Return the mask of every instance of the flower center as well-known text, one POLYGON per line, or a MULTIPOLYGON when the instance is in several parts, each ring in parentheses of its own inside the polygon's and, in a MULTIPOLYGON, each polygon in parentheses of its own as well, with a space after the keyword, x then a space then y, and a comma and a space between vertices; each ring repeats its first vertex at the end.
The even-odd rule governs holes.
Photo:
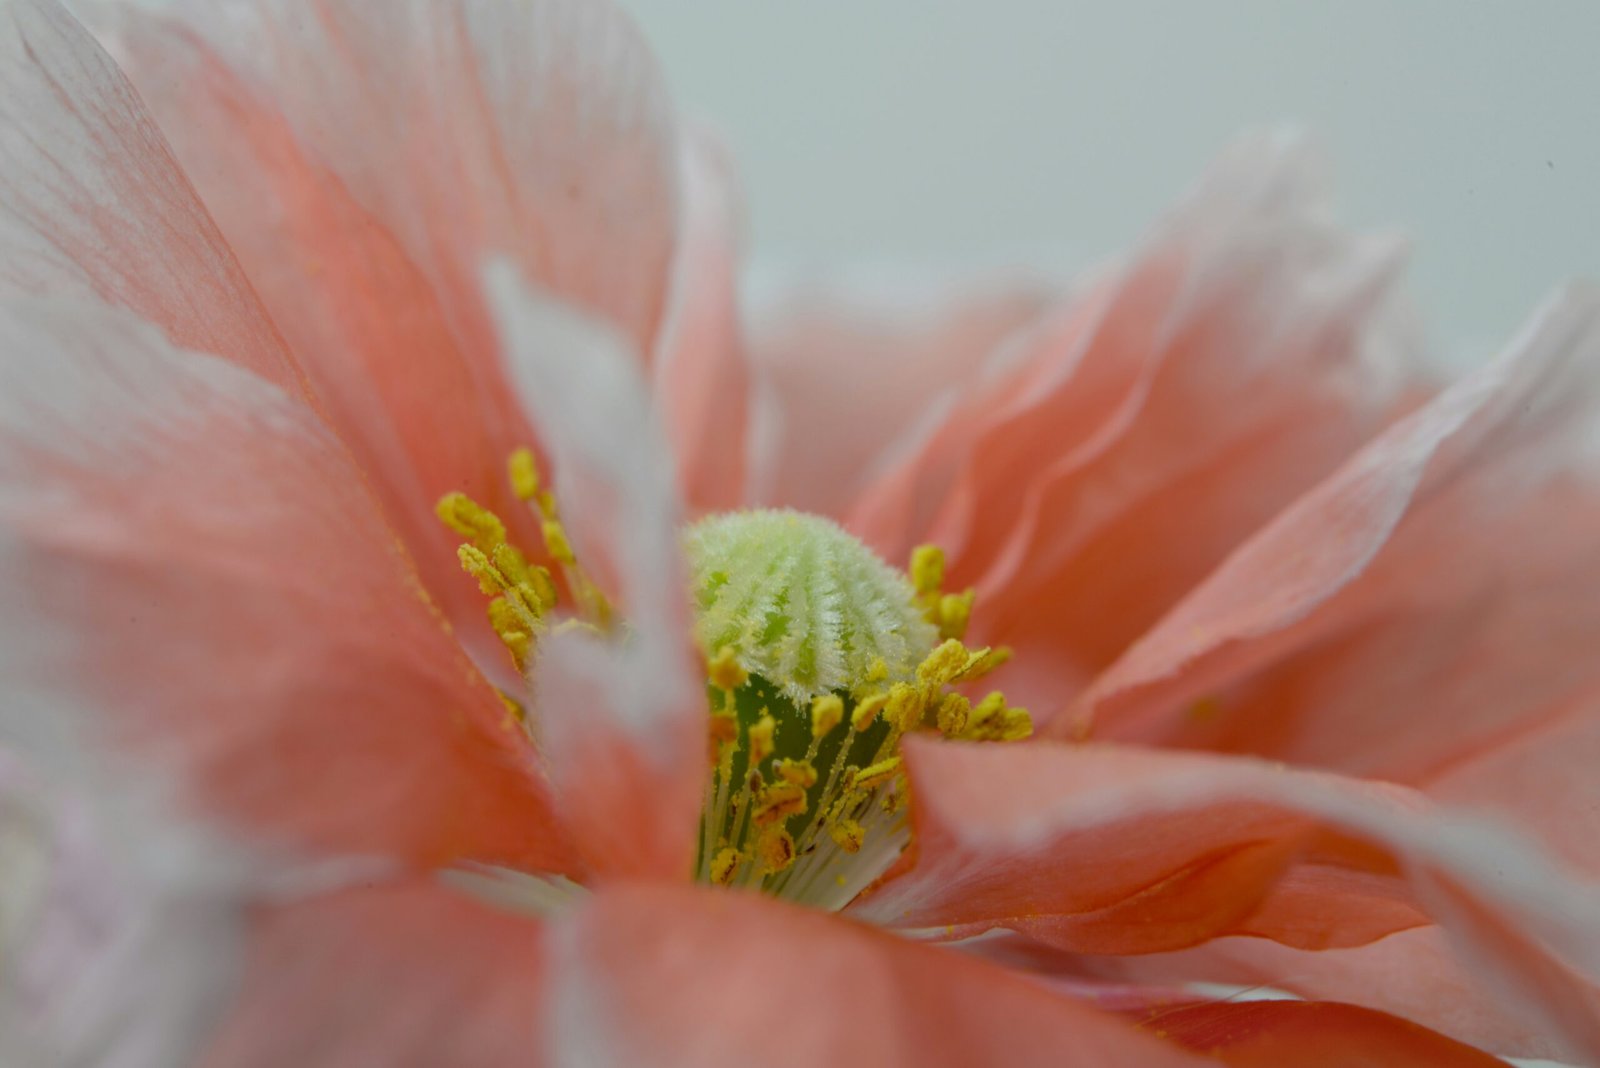
POLYGON ((691 527, 685 538, 697 609, 696 636, 703 649, 716 650, 708 662, 710 773, 703 807, 697 877, 706 882, 753 887, 824 908, 840 908, 889 867, 908 841, 907 788, 898 745, 907 733, 928 728, 956 737, 1013 740, 1031 733, 1029 715, 994 692, 975 705, 951 686, 973 681, 1003 661, 1004 653, 968 650, 961 642, 973 595, 942 592, 943 555, 930 546, 916 551, 909 580, 827 519, 789 511, 755 511, 713 516, 691 527))
MULTIPOLYGON (((889 868, 908 842, 908 788, 899 747, 907 733, 926 730, 965 740, 1013 741, 1031 734, 1030 715, 994 691, 976 702, 960 691, 1008 659, 1009 650, 968 649, 962 642, 974 595, 944 591, 944 554, 931 545, 913 552, 909 575, 895 570, 830 520, 793 511, 748 511, 711 516, 691 526, 683 537, 695 609, 695 637, 707 660, 709 770, 702 809, 696 876, 701 882, 753 888, 823 908, 840 909, 889 868)), ((464 538, 459 560, 487 596, 490 621, 519 671, 525 671, 554 613, 558 592, 552 573, 509 543, 501 518, 460 493, 451 493, 437 504, 439 520, 464 538)), ((541 488, 530 452, 518 449, 507 464, 511 488, 540 518, 546 554, 560 574, 578 615, 558 625, 613 629, 614 609, 573 555, 552 494, 541 488)), ((529 729, 523 705, 507 694, 508 724, 529 729)))

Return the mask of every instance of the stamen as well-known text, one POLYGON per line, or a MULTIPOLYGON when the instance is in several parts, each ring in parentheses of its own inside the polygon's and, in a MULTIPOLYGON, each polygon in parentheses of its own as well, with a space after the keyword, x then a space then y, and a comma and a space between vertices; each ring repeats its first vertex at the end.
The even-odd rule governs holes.
POLYGON ((965 635, 975 598, 975 591, 970 588, 960 593, 943 592, 946 559, 942 549, 934 545, 922 545, 913 550, 910 566, 910 572, 918 601, 926 619, 937 627, 942 639, 962 639, 965 635))
POLYGON ((899 743, 907 733, 929 729, 964 740, 1012 740, 1032 729, 1024 710, 1009 707, 999 695, 977 706, 956 690, 1004 662, 1009 650, 969 649, 959 640, 972 611, 972 594, 944 592, 944 554, 926 545, 914 554, 909 577, 890 573, 867 549, 825 520, 784 512, 718 516, 693 528, 686 540, 696 585, 697 637, 715 653, 707 658, 710 763, 701 828, 700 877, 713 884, 755 887, 788 898, 839 908, 886 869, 910 838, 905 812, 910 793, 899 743))
MULTIPOLYGON (((558 592, 548 568, 530 563, 525 553, 508 540, 507 527, 500 517, 461 492, 450 492, 441 497, 434 510, 444 526, 468 540, 457 549, 463 569, 478 580, 480 590, 491 599, 487 608, 490 625, 509 652, 518 671, 525 672, 531 663, 539 636, 547 630, 547 616, 558 606, 558 592)), ((603 632, 609 628, 613 614, 608 601, 580 565, 556 512, 555 496, 542 488, 532 451, 519 447, 507 459, 507 477, 514 495, 536 510, 547 554, 560 565, 581 617, 558 623, 557 632, 577 625, 603 632)))
POLYGON ((795 843, 791 835, 781 827, 773 827, 762 834, 757 843, 757 854, 761 862, 761 875, 772 875, 783 871, 791 866, 795 858, 795 843))
POLYGON ((796 783, 781 781, 764 787, 757 798, 753 817, 757 826, 764 827, 804 812, 807 806, 805 789, 796 783))
POLYGON ((744 859, 739 851, 730 847, 724 847, 718 852, 711 865, 710 872, 710 881, 717 885, 730 885, 744 859))

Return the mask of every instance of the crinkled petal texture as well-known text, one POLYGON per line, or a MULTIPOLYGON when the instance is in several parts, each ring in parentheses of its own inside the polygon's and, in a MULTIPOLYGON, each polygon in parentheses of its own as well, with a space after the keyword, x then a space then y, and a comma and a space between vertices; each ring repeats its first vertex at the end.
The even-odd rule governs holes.
POLYGON ((973 632, 983 641, 1012 644, 1020 654, 1007 686, 1043 714, 1112 660, 1239 543, 1369 436, 1393 409, 1405 371, 1405 350, 1388 290, 1401 258, 1395 241, 1348 236, 1328 225, 1317 168, 1302 147, 1284 138, 1260 136, 1238 144, 1132 258, 1011 337, 999 369, 973 382, 922 443, 865 491, 849 524, 894 559, 920 539, 942 544, 950 555, 949 579, 980 591, 973 632))
MULTIPOLYGON (((431 506, 445 491, 462 490, 503 515, 530 548, 539 546, 537 529, 505 488, 504 457, 534 436, 497 359, 493 316, 482 296, 479 271, 487 258, 506 255, 535 283, 612 324, 640 355, 652 354, 669 301, 678 227, 680 148, 658 70, 630 22, 609 4, 559 0, 507 3, 467 0, 196 2, 145 10, 112 3, 117 43, 127 68, 342 433, 364 463, 440 601, 463 632, 485 638, 481 601, 454 571, 454 541, 432 519, 431 506)), ((685 300, 714 305, 717 297, 702 292, 685 300)))
POLYGON ((8 0, 0 6, 0 157, 6 162, 0 181, 0 298, 40 295, 95 299, 129 308, 162 328, 177 345, 224 354, 285 389, 300 389, 299 373, 230 249, 200 201, 128 81, 90 36, 53 0, 8 0))
POLYGON ((1068 981, 1116 982, 1163 989, 1199 982, 1251 989, 1267 988, 1285 991, 1306 999, 1353 1004, 1393 1014, 1477 1047, 1503 1055, 1580 1063, 1588 1057, 1581 1045, 1547 1026, 1543 1018, 1488 984, 1439 927, 1431 925, 1398 932, 1361 947, 1307 951, 1252 937, 1224 937, 1187 950, 1138 956, 1102 957, 1064 954, 1033 943, 1019 954, 1013 945, 1010 963, 1039 973, 1068 977, 1068 981))
POLYGON ((955 277, 906 275, 886 267, 837 276, 758 276, 749 309, 748 348, 756 402, 751 421, 749 502, 759 506, 788 507, 844 518, 862 494, 924 440, 975 383, 1000 370, 1008 358, 1008 342, 1045 311, 1054 288, 1038 278, 991 274, 955 277))
POLYGON ((872 1063, 890 1066, 975 1064, 1179 1066, 1204 1063, 1117 1020, 979 962, 758 898, 690 888, 621 887, 602 891, 567 918, 547 923, 498 911, 434 885, 416 885, 340 893, 317 901, 269 910, 255 930, 239 1004, 224 1022, 207 1063, 238 1068, 287 1064, 332 1068, 354 1065, 416 1066, 651 1065, 717 1066, 747 1063, 754 1049, 766 1064, 872 1063))
POLYGON ((1600 527, 1600 499, 1594 479, 1600 351, 1600 288, 1575 286, 1549 303, 1506 354, 1393 426, 1244 545, 1082 695, 1074 716, 1051 725, 1063 732, 1091 725, 1096 736, 1239 751, 1425 786, 1438 782, 1441 795, 1472 801, 1476 790, 1544 832, 1569 858, 1596 870, 1593 842, 1577 842, 1566 820, 1589 788, 1581 763, 1600 676, 1590 645, 1600 626, 1600 567, 1592 548, 1600 527))
POLYGON ((1416 791, 1233 757, 1061 744, 990 746, 917 742, 908 747, 915 837, 909 869, 854 906, 857 915, 885 924, 960 936, 999 926, 1081 953, 1144 953, 1188 947, 1228 934, 1251 934, 1293 946, 1321 949, 1361 944, 1435 919, 1449 932, 1473 977, 1518 1012, 1589 1058, 1600 1050, 1600 1007, 1592 977, 1600 973, 1600 921, 1593 884, 1558 869, 1512 834, 1438 810, 1416 791))
POLYGON ((428 865, 468 858, 553 870, 569 867, 571 854, 553 819, 530 743, 508 723, 496 693, 469 663, 434 611, 351 459, 313 412, 272 385, 219 359, 182 352, 127 315, 76 303, 5 306, 0 319, 0 521, 0 575, 14 620, 0 645, 0 665, 9 685, 7 728, 58 737, 31 740, 37 750, 81 730, 80 742, 132 752, 182 780, 191 812, 247 830, 259 842, 289 850, 377 856, 428 865))

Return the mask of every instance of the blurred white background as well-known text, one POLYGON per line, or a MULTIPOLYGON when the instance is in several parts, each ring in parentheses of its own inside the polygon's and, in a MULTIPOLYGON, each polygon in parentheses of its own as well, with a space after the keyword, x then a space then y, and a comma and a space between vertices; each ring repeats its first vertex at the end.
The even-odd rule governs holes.
POLYGON ((756 257, 784 263, 908 260, 944 265, 1020 261, 1070 268, 1127 247, 1240 127, 1291 120, 1315 132, 1334 165, 1341 219, 1356 225, 1400 228, 1415 240, 1411 287, 1435 345, 1457 359, 1476 359, 1509 335, 1538 299, 1564 277, 1600 271, 1600 0, 1284 0, 1064 2, 1057 0, 625 0, 653 42, 684 111, 710 121, 731 146, 744 182, 756 257))

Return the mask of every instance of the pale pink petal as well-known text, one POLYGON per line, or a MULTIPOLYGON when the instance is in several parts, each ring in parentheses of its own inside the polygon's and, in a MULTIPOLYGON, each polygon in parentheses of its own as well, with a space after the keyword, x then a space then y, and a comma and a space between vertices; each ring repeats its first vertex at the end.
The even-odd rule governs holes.
POLYGON ((0 1062, 11 1068, 55 1068, 60 1065, 93 1065, 97 1068, 166 1068, 189 1061, 231 977, 241 925, 228 893, 241 872, 199 835, 162 818, 151 794, 111 791, 102 777, 86 778, 65 765, 28 767, 0 751, 0 866, 6 874, 0 889, 0 1062))
POLYGON ((1517 836, 1436 809, 1413 791, 1236 758, 1095 746, 978 746, 915 742, 908 745, 916 847, 901 873, 855 907, 864 919, 916 929, 1007 927, 1064 948, 1101 953, 1176 949, 1229 933, 1248 933, 1315 948, 1339 944, 1352 929, 1368 940, 1405 925, 1393 905, 1407 902, 1441 922, 1482 981, 1589 1056, 1600 1047, 1600 1006, 1592 978, 1600 973, 1600 916, 1593 886, 1555 868, 1517 836), (1339 874, 1388 882, 1389 895, 1348 895, 1339 874), (1285 900, 1279 873, 1303 880, 1285 900))
POLYGON ((199 1064, 219 1068, 434 1068, 535 1068, 542 1064, 540 1007, 547 982, 543 931, 536 919, 504 912, 441 885, 421 882, 348 890, 299 903, 259 908, 255 913, 237 993, 199 1064))
POLYGON ((386 855, 432 865, 466 857, 537 867, 563 868, 571 856, 550 812, 528 738, 508 722, 498 697, 451 639, 345 451, 313 412, 275 387, 217 358, 179 352, 131 316, 77 304, 6 307, 0 325, 0 580, 8 616, 0 653, 13 721, 37 732, 83 727, 92 742, 131 754, 182 781, 187 810, 288 850, 386 855))
POLYGON ((636 360, 622 337, 545 295, 530 292, 509 263, 493 264, 486 279, 499 318, 511 378, 538 421, 553 456, 552 481, 562 502, 562 517, 581 561, 593 574, 624 619, 623 632, 598 638, 578 629, 541 638, 534 676, 540 744, 564 812, 586 861, 599 873, 686 875, 693 862, 694 840, 704 778, 704 682, 694 663, 679 537, 681 510, 665 435, 636 360))
POLYGON ((731 508, 739 503, 744 484, 750 385, 737 299, 740 223, 732 167, 720 144, 700 130, 685 139, 682 237, 673 274, 672 299, 651 368, 653 390, 660 399, 686 503, 697 512, 731 508))
POLYGON ((509 3, 428 0, 231 3, 196 0, 121 12, 116 39, 125 63, 346 439, 366 467, 429 585, 460 629, 485 638, 481 598, 455 571, 455 538, 436 523, 431 506, 445 491, 462 490, 503 516, 524 548, 538 552, 539 534, 506 489, 504 457, 537 437, 504 379, 479 270, 489 256, 507 255, 542 286, 610 321, 648 354, 665 308, 676 230, 678 145, 658 70, 631 24, 608 3, 549 0, 509 3))
POLYGON ((1308 153, 1290 138, 1260 137, 1238 145, 1126 264, 1104 273, 1022 339, 1012 372, 969 390, 944 427, 855 513, 853 526, 899 555, 911 540, 929 540, 947 548, 950 584, 979 589, 973 634, 983 642, 1010 644, 1019 653, 1008 687, 1027 705, 1078 686, 1107 664, 1249 534, 1356 448, 1391 413, 1405 362, 1389 288, 1401 258, 1396 241, 1347 235, 1327 222, 1324 194, 1308 153))
POLYGON ((1546 307, 1506 355, 1393 427, 1247 543, 1106 673, 1079 702, 1076 714, 1046 728, 1062 733, 1092 722, 1101 735, 1261 753, 1286 760, 1411 782, 1497 745, 1594 690, 1600 678, 1591 643, 1600 626, 1600 560, 1591 549, 1600 530, 1600 498, 1592 479, 1600 357, 1600 290, 1575 287, 1546 307))
POLYGON ((1039 279, 990 274, 955 278, 910 276, 882 268, 831 276, 771 277, 759 288, 752 303, 749 346, 758 404, 752 415, 750 503, 794 507, 841 518, 856 505, 858 495, 920 446, 962 394, 1000 371, 1008 341, 1044 313, 1052 289, 1039 279))
POLYGON ((548 939, 552 988, 547 1013, 552 1064, 722 1067, 758 1062, 775 1066, 858 1064, 888 1068, 950 1065, 1155 1066, 1207 1063, 1138 1033, 1122 1021, 953 950, 917 945, 831 915, 762 898, 701 888, 627 886, 604 892, 548 939))
POLYGON ((1278 1068, 1288 1064, 1300 1068, 1346 1068, 1367 1065, 1377 1068, 1497 1068, 1505 1063, 1493 1056, 1428 1030, 1417 1024, 1368 1009, 1339 1003, 1269 1000, 1193 1005, 1153 1014, 1140 1020, 1144 1028, 1161 1037, 1210 1056, 1233 1068, 1278 1068))
POLYGON ((300 376, 239 266, 132 87, 96 43, 55 0, 8 0, 0 6, 0 157, 5 163, 0 183, 0 298, 25 294, 97 299, 126 307, 160 326, 177 345, 224 355, 281 386, 299 392, 300 376))

